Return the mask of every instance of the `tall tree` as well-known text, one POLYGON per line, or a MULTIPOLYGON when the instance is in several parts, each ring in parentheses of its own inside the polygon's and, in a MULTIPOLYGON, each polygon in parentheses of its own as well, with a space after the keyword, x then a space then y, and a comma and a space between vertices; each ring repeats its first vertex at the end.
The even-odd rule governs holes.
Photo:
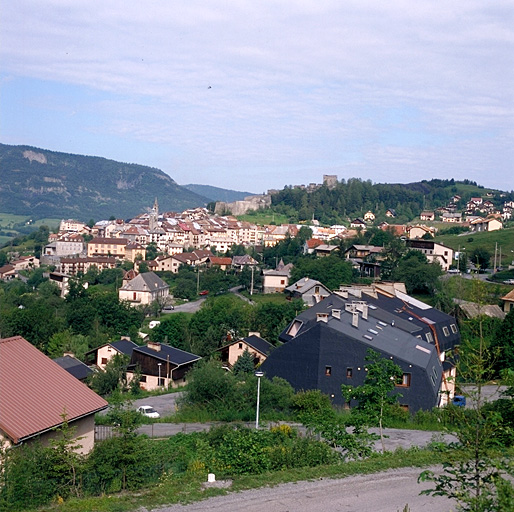
POLYGON ((344 385, 342 387, 342 393, 346 402, 350 405, 352 401, 357 401, 356 407, 352 410, 352 414, 360 419, 360 423, 370 426, 378 425, 380 438, 383 452, 385 452, 385 448, 383 430, 383 421, 388 407, 397 402, 399 395, 393 393, 396 384, 402 376, 402 372, 401 368, 390 360, 383 357, 377 352, 369 348, 365 359, 367 372, 363 385, 355 387, 344 385))

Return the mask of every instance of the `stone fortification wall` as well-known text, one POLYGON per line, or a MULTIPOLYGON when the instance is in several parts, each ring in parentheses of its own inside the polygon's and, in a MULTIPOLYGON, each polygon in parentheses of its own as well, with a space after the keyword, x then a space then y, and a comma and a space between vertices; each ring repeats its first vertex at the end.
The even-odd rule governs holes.
POLYGON ((228 202, 216 202, 215 209, 215 214, 221 215, 229 210, 233 216, 243 215, 249 211, 271 206, 271 196, 267 194, 265 195, 246 196, 244 200, 227 203, 228 202))

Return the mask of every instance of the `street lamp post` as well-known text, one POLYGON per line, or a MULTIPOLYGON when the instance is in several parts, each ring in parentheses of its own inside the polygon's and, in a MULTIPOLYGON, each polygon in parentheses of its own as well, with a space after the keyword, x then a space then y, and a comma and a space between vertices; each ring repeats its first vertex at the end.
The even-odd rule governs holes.
POLYGON ((258 371, 254 373, 258 380, 257 392, 257 396, 256 417, 256 421, 255 428, 258 429, 259 427, 259 416, 260 396, 260 382, 261 376, 262 378, 264 374, 262 371, 258 371))
POLYGON ((161 367, 162 363, 158 363, 158 387, 162 386, 161 385, 161 367))

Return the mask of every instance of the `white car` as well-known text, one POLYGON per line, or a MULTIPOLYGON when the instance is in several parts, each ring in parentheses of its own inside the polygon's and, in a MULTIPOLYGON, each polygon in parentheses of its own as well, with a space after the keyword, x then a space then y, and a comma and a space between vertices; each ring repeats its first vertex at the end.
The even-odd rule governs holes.
POLYGON ((505 284, 513 285, 514 283, 514 279, 508 279, 504 281, 504 285, 505 284))
POLYGON ((152 407, 148 405, 145 405, 138 407, 137 412, 141 413, 143 416, 154 419, 160 418, 160 414, 152 407))

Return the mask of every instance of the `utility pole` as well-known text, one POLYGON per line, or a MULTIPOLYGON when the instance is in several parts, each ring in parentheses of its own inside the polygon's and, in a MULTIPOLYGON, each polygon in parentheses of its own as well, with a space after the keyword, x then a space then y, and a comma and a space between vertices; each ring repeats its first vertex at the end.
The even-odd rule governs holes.
POLYGON ((251 269, 251 280, 250 295, 253 295, 254 281, 254 267, 252 264, 251 269))
POLYGON ((497 267, 497 241, 495 244, 494 262, 493 274, 494 272, 495 274, 497 267))

